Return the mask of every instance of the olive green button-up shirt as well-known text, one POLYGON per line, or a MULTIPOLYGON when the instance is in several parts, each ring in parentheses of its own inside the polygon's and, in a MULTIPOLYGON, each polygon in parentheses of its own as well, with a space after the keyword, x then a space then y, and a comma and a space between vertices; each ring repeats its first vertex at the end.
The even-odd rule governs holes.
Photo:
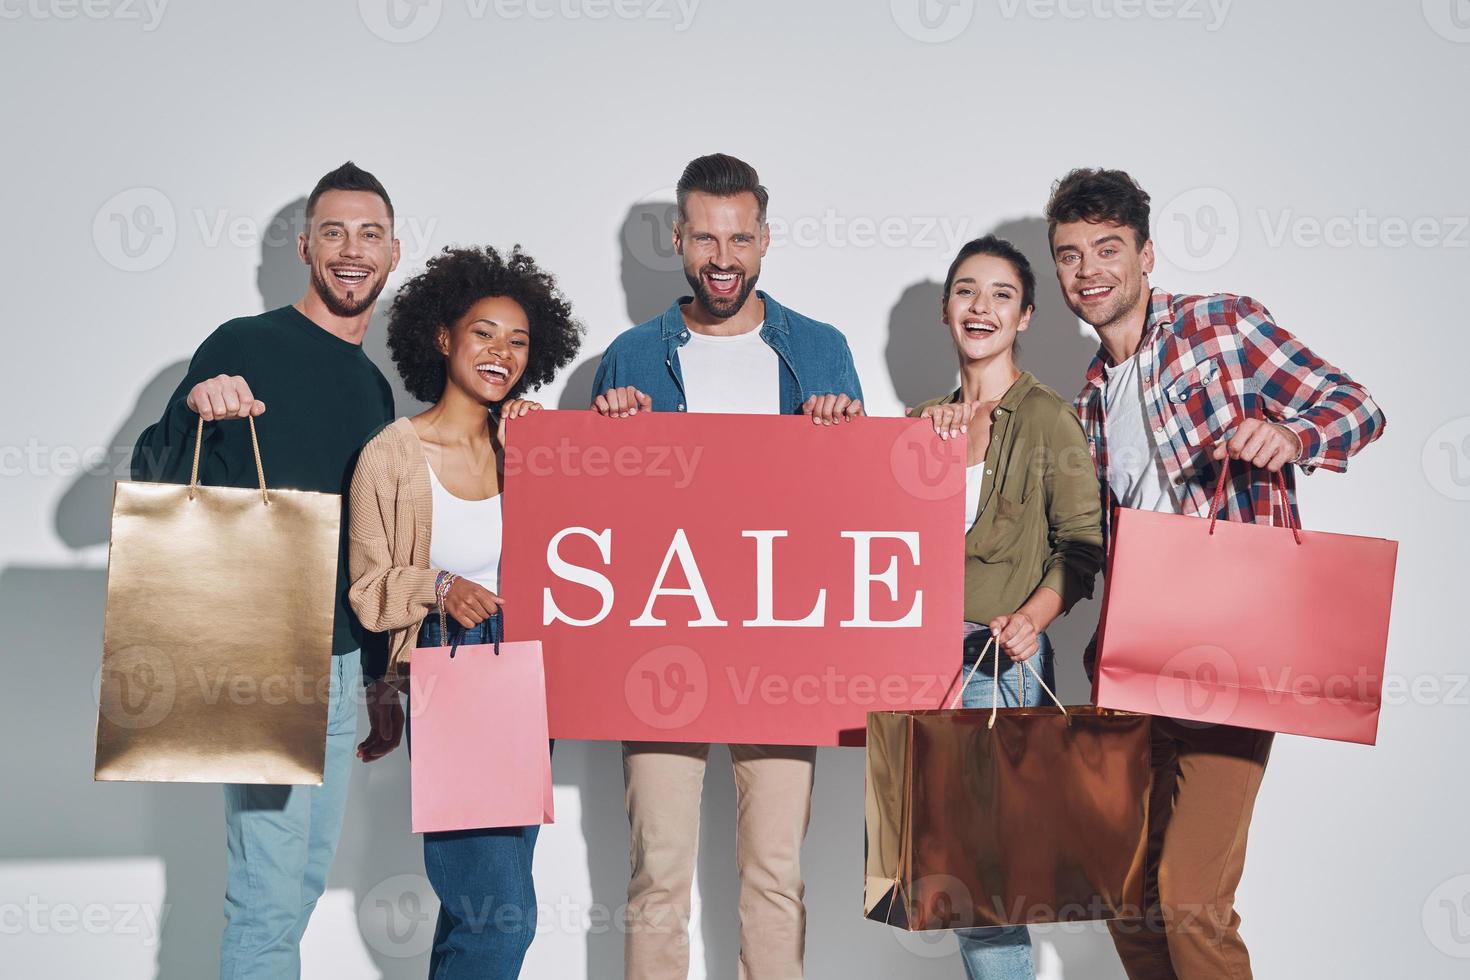
MULTIPOLYGON (((1091 594, 1104 554, 1098 479, 1079 419, 1068 401, 1024 371, 992 412, 992 436, 984 459, 985 473, 978 517, 965 535, 965 620, 983 624, 1018 609, 1040 585, 1060 594, 1064 611, 1091 594)), ((909 415, 918 417, 926 407, 960 400, 959 390, 916 406, 909 415)))

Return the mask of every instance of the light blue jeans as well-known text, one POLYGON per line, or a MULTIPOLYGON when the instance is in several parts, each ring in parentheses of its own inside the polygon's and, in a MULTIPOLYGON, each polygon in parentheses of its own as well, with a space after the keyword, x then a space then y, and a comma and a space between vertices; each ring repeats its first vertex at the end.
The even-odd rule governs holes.
MULTIPOLYGON (((536 933, 537 911, 532 866, 539 826, 529 826, 426 833, 422 836, 426 874, 441 903, 429 965, 429 980, 512 980, 519 976, 524 958, 536 933)), ((441 638, 437 614, 428 615, 420 629, 418 646, 498 644, 504 631, 500 612, 469 630, 449 619, 450 638, 441 638)))
POLYGON ((228 858, 225 909, 226 923, 221 943, 220 980, 287 980, 300 977, 300 942, 316 903, 324 890, 341 831, 356 741, 361 677, 360 652, 332 657, 325 764, 322 786, 229 784, 224 787, 228 858))
MULTIPOLYGON (((1034 980, 1035 975, 1028 929, 1024 926, 962 929, 955 930, 968 980, 1034 980)), ((990 709, 997 688, 1001 707, 1035 706, 1046 702, 1046 695, 1030 671, 1001 654, 1001 668, 997 682, 994 648, 965 685, 962 696, 962 707, 990 709)), ((1039 651, 1031 659, 1031 664, 1051 688, 1055 690, 1053 651, 1046 635, 1041 633, 1039 651)), ((989 638, 989 631, 983 628, 966 636, 964 646, 964 671, 967 676, 989 638)))

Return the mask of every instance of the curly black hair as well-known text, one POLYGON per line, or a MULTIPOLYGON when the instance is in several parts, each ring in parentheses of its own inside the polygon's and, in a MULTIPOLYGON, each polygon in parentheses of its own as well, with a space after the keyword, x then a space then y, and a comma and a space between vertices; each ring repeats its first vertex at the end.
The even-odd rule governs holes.
POLYGON ((392 302, 387 332, 388 349, 409 394, 422 402, 435 402, 442 396, 447 380, 445 358, 438 346, 439 329, 452 327, 477 302, 489 296, 510 298, 523 307, 530 325, 531 338, 526 369, 506 398, 515 398, 550 381, 559 369, 571 363, 580 349, 584 328, 572 315, 570 303, 559 293, 554 276, 539 267, 517 244, 505 257, 491 247, 447 247, 430 259, 424 271, 403 284, 392 302))

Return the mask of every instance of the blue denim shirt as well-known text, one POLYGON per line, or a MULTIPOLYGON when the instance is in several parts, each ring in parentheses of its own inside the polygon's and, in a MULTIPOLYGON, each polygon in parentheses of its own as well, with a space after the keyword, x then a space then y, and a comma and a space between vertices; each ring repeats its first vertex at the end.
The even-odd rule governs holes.
MULTIPOLYGON (((764 303, 765 319, 759 335, 777 354, 780 362, 779 396, 782 414, 795 414, 812 395, 845 394, 856 400, 862 399, 861 388, 846 339, 838 329, 783 307, 763 291, 755 291, 764 303)), ((652 399, 654 411, 687 411, 687 403, 678 352, 690 337, 679 307, 693 298, 683 296, 662 314, 620 334, 602 356, 593 384, 594 396, 615 387, 634 386, 652 399)))

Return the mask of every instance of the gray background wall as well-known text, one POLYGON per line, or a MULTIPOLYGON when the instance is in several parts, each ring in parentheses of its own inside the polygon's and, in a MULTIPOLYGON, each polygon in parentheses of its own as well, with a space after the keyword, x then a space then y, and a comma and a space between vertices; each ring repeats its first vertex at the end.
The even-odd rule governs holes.
MULTIPOLYGON (((584 405, 597 352, 619 331, 665 306, 682 281, 655 234, 684 161, 718 148, 753 160, 771 190, 776 239, 761 282, 789 305, 840 325, 849 335, 874 414, 890 414, 946 387, 952 367, 936 316, 936 283, 957 243, 993 229, 1017 240, 1043 271, 1040 307, 1023 358, 1047 383, 1072 393, 1093 346, 1062 306, 1047 264, 1041 209, 1051 180, 1076 164, 1125 166, 1154 194, 1159 284, 1177 290, 1247 292, 1372 389, 1390 417, 1386 436, 1342 475, 1312 475, 1300 491, 1309 526, 1402 540, 1380 744, 1374 748, 1282 737, 1262 793, 1239 907, 1262 978, 1453 977, 1470 966, 1470 871, 1463 758, 1470 695, 1459 614, 1470 501, 1470 410, 1465 402, 1468 136, 1461 103, 1470 80, 1470 5, 1463 0, 1358 3, 1172 0, 908 0, 815 4, 705 0, 444 0, 226 4, 179 0, 0 0, 0 130, 4 135, 0 390, 0 639, 6 683, 0 870, 0 971, 9 976, 208 977, 222 917, 221 803, 216 787, 94 785, 90 778, 110 488, 135 434, 157 415, 197 342, 221 320, 294 301, 305 282, 292 253, 293 216, 315 177, 349 157, 377 172, 395 196, 405 257, 390 290, 444 243, 522 244, 557 274, 591 331, 585 360, 542 394, 550 404, 584 405)), ((309 978, 421 977, 432 922, 417 840, 410 835, 403 754, 356 773, 342 849, 304 947, 309 978)), ((621 937, 606 924, 626 885, 626 828, 616 747, 567 743, 556 754, 558 819, 536 857, 543 932, 531 952, 530 977, 619 976, 621 937)), ((907 938, 859 918, 862 753, 824 749, 807 851, 810 976, 957 977, 952 941, 907 938)), ((733 978, 736 947, 731 775, 721 756, 707 783, 694 975, 733 978)), ((1105 935, 1089 926, 1036 931, 1044 977, 1101 980, 1122 976, 1105 935)), ((1055 630, 1067 698, 1086 698, 1078 657, 1096 610, 1083 607, 1055 630)), ((390 373, 379 319, 367 347, 390 373)))

